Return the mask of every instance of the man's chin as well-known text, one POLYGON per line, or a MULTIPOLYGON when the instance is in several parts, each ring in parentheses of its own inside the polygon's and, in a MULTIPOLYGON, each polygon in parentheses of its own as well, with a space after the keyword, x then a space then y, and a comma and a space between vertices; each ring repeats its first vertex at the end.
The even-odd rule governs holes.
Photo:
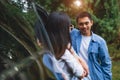
POLYGON ((86 32, 82 32, 82 35, 86 35, 86 32))

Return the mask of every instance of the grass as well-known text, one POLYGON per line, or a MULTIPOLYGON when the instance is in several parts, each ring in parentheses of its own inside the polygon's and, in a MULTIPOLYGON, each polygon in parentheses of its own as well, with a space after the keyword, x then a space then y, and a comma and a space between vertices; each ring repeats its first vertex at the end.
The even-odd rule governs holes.
POLYGON ((109 44, 108 47, 110 55, 112 59, 112 80, 120 80, 120 49, 117 49, 116 45, 118 44, 109 44))
POLYGON ((120 80, 120 60, 118 61, 113 61, 112 64, 112 73, 113 77, 112 80, 120 80))

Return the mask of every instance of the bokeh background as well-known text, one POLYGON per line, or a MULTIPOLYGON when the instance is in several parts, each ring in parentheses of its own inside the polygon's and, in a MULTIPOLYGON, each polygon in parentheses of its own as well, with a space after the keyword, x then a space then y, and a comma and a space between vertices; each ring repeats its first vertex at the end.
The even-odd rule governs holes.
POLYGON ((108 47, 112 62, 112 66, 113 80, 120 80, 120 67, 119 69, 120 63, 120 0, 0 0, 0 79, 3 80, 46 80, 46 76, 52 76, 52 75, 44 66, 41 62, 41 56, 40 57, 36 57, 36 55, 41 55, 41 54, 42 48, 39 48, 36 43, 34 31, 34 24, 38 16, 37 16, 33 6, 33 3, 39 5, 39 7, 46 11, 48 14, 53 11, 61 11, 67 13, 70 17, 73 25, 76 27, 76 24, 75 19, 77 14, 81 11, 87 11, 91 13, 93 17, 94 21, 94 25, 92 29, 95 33, 102 36, 107 42, 108 47))

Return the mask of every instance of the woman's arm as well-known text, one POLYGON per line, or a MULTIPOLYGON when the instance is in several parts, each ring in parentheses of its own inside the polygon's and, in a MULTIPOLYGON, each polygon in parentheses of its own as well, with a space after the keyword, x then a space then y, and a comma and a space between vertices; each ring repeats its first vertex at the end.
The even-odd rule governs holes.
POLYGON ((72 54, 79 62, 82 66, 84 70, 83 78, 85 76, 86 77, 88 75, 89 71, 88 65, 86 63, 82 58, 77 55, 72 47, 69 49, 72 54))

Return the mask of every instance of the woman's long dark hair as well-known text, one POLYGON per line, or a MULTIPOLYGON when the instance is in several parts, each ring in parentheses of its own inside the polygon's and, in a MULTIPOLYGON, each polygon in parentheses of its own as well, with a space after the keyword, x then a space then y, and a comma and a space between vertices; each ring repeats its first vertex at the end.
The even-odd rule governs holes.
POLYGON ((64 54, 65 50, 67 47, 68 43, 72 42, 70 41, 69 26, 71 23, 70 24, 70 19, 68 15, 64 13, 60 12, 54 12, 50 14, 48 18, 47 25, 45 27, 47 31, 51 42, 53 47, 56 58, 58 59, 64 54))

